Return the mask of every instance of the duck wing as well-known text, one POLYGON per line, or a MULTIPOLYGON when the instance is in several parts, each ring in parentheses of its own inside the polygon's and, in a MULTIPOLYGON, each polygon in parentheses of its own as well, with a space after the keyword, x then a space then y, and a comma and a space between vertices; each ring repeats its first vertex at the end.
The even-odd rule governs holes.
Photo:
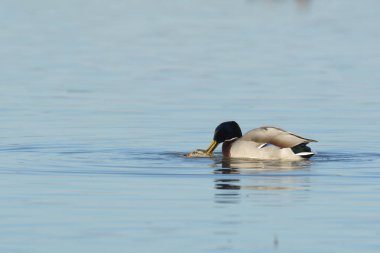
POLYGON ((281 148, 290 148, 304 143, 305 144, 312 142, 317 142, 316 140, 308 139, 286 131, 280 128, 274 127, 266 126, 251 130, 242 136, 240 140, 251 141, 258 143, 269 143, 273 145, 277 146, 281 148))

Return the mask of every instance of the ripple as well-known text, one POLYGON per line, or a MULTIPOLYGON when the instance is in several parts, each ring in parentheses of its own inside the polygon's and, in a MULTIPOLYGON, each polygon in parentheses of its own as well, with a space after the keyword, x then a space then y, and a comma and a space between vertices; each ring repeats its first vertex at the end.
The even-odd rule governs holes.
POLYGON ((339 165, 365 163, 372 162, 380 159, 380 153, 368 152, 357 153, 341 152, 321 152, 311 159, 303 161, 260 160, 250 159, 234 159, 223 158, 221 153, 217 152, 213 158, 190 158, 182 156, 181 152, 166 151, 162 152, 154 149, 136 149, 121 147, 99 147, 81 144, 48 144, 39 144, 17 145, 0 146, 0 152, 4 157, 3 165, 0 173, 46 174, 105 175, 132 176, 146 176, 216 178, 225 176, 243 177, 250 176, 273 177, 290 176, 294 177, 301 176, 323 176, 322 169, 318 167, 318 173, 315 173, 315 169, 320 163, 324 166, 335 164, 339 165))
POLYGON ((380 159, 380 153, 368 152, 355 153, 345 152, 318 152, 313 159, 316 162, 353 162, 370 161, 378 159, 380 159))

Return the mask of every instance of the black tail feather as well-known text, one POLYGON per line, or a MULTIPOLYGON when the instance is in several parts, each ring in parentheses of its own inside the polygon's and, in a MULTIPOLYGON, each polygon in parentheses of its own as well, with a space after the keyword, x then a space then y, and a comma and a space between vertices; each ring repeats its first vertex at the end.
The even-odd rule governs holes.
POLYGON ((311 151, 310 147, 306 146, 306 144, 305 143, 301 143, 301 144, 295 146, 291 148, 292 150, 295 154, 303 152, 311 152, 311 151))
POLYGON ((291 148, 294 154, 300 154, 298 155, 304 158, 309 158, 313 156, 314 154, 311 149, 311 148, 306 145, 306 143, 302 143, 300 144, 295 146, 291 148), (305 153, 306 154, 301 154, 301 153, 305 153))

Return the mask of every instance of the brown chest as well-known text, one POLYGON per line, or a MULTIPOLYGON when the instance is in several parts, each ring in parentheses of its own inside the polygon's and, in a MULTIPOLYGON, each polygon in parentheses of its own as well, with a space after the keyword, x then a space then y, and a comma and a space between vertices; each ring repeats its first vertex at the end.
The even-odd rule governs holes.
POLYGON ((222 152, 224 157, 230 157, 231 155, 230 151, 231 149, 232 144, 236 141, 234 140, 230 140, 232 141, 225 141, 222 146, 222 152))

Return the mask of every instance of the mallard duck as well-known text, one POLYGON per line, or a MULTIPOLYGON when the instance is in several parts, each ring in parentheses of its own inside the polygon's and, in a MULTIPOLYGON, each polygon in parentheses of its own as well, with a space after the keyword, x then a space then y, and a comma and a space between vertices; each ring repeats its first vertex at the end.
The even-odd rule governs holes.
POLYGON ((210 157, 218 145, 223 142, 222 151, 224 157, 239 158, 270 159, 298 160, 307 159, 313 156, 314 152, 307 146, 308 143, 317 141, 311 139, 307 139, 276 127, 266 126, 253 129, 243 135, 239 126, 234 120, 222 123, 216 127, 212 142, 206 151, 206 152, 210 157))

